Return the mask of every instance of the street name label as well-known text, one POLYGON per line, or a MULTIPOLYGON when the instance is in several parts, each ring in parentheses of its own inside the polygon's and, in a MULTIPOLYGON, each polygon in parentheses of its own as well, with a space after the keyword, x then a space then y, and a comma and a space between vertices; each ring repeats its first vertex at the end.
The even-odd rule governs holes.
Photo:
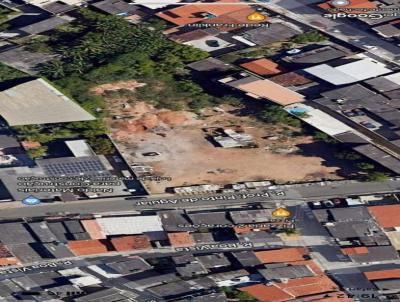
POLYGON ((255 193, 245 193, 226 195, 219 195, 200 197, 193 197, 173 199, 162 199, 143 201, 139 201, 135 204, 138 206, 147 206, 156 205, 169 204, 188 203, 192 203, 206 201, 230 200, 242 200, 255 198, 259 197, 264 198, 271 198, 271 196, 285 196, 285 192, 281 191, 269 191, 271 192, 255 193))

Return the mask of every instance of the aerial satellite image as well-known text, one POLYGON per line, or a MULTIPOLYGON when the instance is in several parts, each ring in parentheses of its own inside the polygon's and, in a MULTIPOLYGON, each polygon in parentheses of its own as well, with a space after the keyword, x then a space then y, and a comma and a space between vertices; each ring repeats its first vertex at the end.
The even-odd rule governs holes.
POLYGON ((0 0, 0 302, 309 302, 400 302, 400 0, 0 0))

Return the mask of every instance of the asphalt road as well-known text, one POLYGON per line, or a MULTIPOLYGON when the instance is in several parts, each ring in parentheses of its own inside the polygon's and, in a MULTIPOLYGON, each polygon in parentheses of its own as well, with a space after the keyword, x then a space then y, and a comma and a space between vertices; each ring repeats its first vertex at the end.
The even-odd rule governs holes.
POLYGON ((323 17, 324 12, 309 6, 312 3, 322 2, 318 0, 272 0, 266 7, 289 18, 308 25, 311 26, 336 38, 363 49, 380 58, 399 64, 400 48, 395 44, 386 41, 372 33, 357 28, 356 23, 349 25, 339 19, 334 20, 323 17), (362 43, 366 45, 375 46, 377 49, 369 49, 362 45, 362 43))
POLYGON ((282 204, 290 206, 301 204, 308 201, 321 200, 337 197, 345 197, 355 195, 365 195, 383 193, 393 193, 400 192, 400 179, 383 182, 357 182, 351 181, 327 182, 322 185, 317 183, 297 185, 285 186, 275 190, 269 190, 265 192, 246 193, 218 194, 197 196, 160 198, 152 197, 133 200, 119 199, 121 198, 100 199, 62 203, 41 204, 34 206, 28 206, 18 203, 2 204, 0 211, 0 219, 26 218, 30 217, 51 216, 73 214, 89 214, 151 210, 176 209, 193 209, 241 206, 242 205, 260 203, 274 207, 278 204, 282 204))

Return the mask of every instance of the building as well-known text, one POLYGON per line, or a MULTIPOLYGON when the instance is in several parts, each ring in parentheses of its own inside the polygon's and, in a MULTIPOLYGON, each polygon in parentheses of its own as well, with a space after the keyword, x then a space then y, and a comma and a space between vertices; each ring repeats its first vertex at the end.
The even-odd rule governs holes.
POLYGON ((274 75, 280 73, 281 73, 281 71, 278 64, 268 59, 262 58, 263 59, 258 59, 250 61, 249 62, 240 64, 240 66, 250 71, 259 75, 265 76, 268 75, 274 75))
POLYGON ((77 104, 64 95, 42 79, 35 79, 15 86, 0 92, 0 114, 7 122, 11 126, 15 126, 35 124, 42 124, 92 120, 95 118, 83 109, 77 104))
POLYGON ((106 245, 103 241, 99 240, 77 240, 75 241, 69 241, 68 243, 68 247, 72 252, 75 256, 78 256, 89 255, 106 253, 109 251, 106 245))
POLYGON ((97 218, 96 220, 101 228, 102 232, 106 235, 130 235, 146 233, 153 232, 163 232, 163 228, 159 216, 155 215, 149 216, 131 216, 115 217, 111 217, 97 218))
POLYGON ((247 95, 257 99, 266 99, 273 102, 278 104, 284 106, 305 101, 304 100, 304 96, 296 92, 290 90, 271 81, 267 79, 261 79, 242 72, 242 73, 233 75, 220 79, 219 82, 227 85, 231 87, 242 91, 247 94, 247 95))
POLYGON ((145 235, 133 235, 129 236, 125 236, 114 238, 111 239, 111 242, 115 249, 115 250, 120 252, 122 251, 143 250, 147 250, 152 248, 149 238, 145 235))
POLYGON ((292 247, 288 248, 277 249, 261 251, 256 251, 255 254, 261 263, 265 264, 270 263, 293 262, 305 260, 308 254, 306 248, 300 247, 292 247))

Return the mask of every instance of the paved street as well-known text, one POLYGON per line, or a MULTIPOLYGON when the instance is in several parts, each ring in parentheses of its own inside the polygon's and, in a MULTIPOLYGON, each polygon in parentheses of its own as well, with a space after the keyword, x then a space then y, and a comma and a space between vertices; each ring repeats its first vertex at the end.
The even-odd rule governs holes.
POLYGON ((382 193, 389 193, 400 192, 400 179, 383 182, 358 182, 350 181, 326 182, 322 185, 317 183, 286 186, 265 192, 250 193, 215 194, 198 196, 158 198, 154 197, 127 200, 119 198, 99 199, 61 203, 42 204, 34 206, 27 206, 18 202, 0 204, 0 219, 8 219, 24 217, 35 217, 55 215, 78 214, 87 214, 149 210, 174 209, 195 209, 239 206, 248 204, 261 203, 267 206, 275 207, 277 204, 292 205, 302 204, 307 201, 316 200, 320 200, 337 197, 345 197, 353 195, 364 195, 382 193))
POLYGON ((387 42, 375 35, 366 31, 358 29, 355 25, 349 25, 339 19, 334 20, 323 17, 323 11, 308 6, 313 3, 318 3, 322 1, 308 0, 303 1, 301 0, 272 0, 266 7, 272 10, 296 21, 309 25, 338 39, 349 43, 357 47, 360 47, 374 55, 389 61, 394 61, 394 63, 399 64, 400 48, 394 44, 387 42), (364 43, 365 45, 376 46, 378 49, 368 49, 354 40, 358 40, 364 43))

